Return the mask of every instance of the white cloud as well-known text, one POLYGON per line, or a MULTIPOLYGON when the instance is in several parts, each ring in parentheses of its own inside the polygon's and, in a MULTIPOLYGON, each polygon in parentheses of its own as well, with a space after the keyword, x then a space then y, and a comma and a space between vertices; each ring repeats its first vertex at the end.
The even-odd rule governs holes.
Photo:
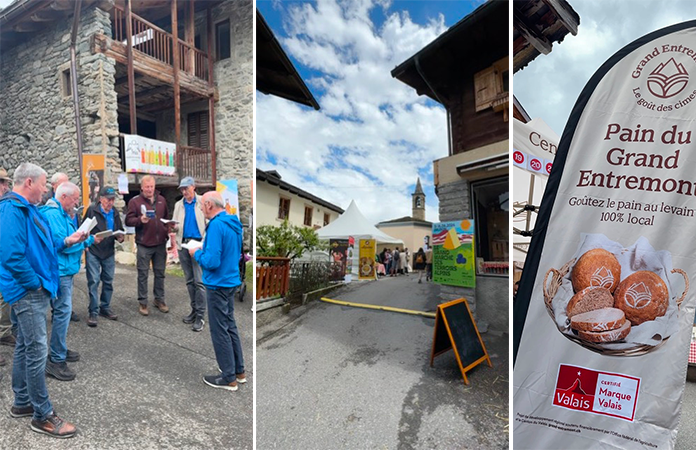
POLYGON ((542 117, 560 136, 578 96, 595 71, 612 55, 626 45, 649 32, 677 23, 693 19, 696 14, 696 3, 691 0, 672 0, 668 3, 645 0, 584 0, 570 3, 581 18, 577 36, 567 35, 562 43, 555 43, 550 55, 540 55, 524 69, 515 74, 513 82, 513 92, 525 109, 533 117, 542 117))
MULTIPOLYGON (((371 9, 398 6, 386 1, 353 0, 344 2, 322 1, 315 4, 280 4, 286 13, 284 27, 287 37, 276 33, 283 46, 302 65, 322 73, 307 81, 322 109, 314 111, 276 97, 257 94, 257 166, 263 170, 277 169, 284 180, 344 208, 354 199, 365 216, 374 223, 411 214, 411 191, 418 175, 426 191, 433 185, 432 160, 447 155, 446 113, 443 107, 416 95, 413 89, 391 77, 390 71, 417 52, 446 30, 443 16, 424 25, 414 23, 406 12, 386 11, 387 20, 378 28, 370 20, 371 9)), ((426 203, 427 220, 437 221, 437 199, 431 190, 426 203)))

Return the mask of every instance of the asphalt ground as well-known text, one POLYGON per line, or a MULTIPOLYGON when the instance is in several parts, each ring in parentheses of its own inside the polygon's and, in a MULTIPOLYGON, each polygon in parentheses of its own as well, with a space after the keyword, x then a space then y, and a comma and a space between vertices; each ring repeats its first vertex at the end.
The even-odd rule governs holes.
MULTIPOLYGON (((308 305, 291 311, 289 315, 261 326, 257 330, 258 391, 257 396, 257 449, 327 449, 344 448, 369 449, 508 449, 508 335, 497 336, 487 333, 482 335, 494 368, 483 363, 467 373, 470 384, 465 386, 452 351, 437 357, 433 369, 429 364, 433 336, 434 318, 313 302, 308 305)), ((334 299, 424 311, 436 311, 439 286, 428 283, 418 284, 414 275, 357 283, 332 292, 327 297, 334 299)))
MULTIPOLYGON (((79 431, 74 438, 63 440, 42 435, 29 430, 30 418, 14 419, 7 413, 12 404, 11 375, 12 349, 1 345, 0 352, 9 362, 0 371, 0 449, 253 449, 253 317, 250 293, 244 303, 236 302, 235 314, 242 341, 248 382, 234 392, 211 388, 203 383, 202 376, 218 373, 207 322, 203 331, 196 333, 180 319, 191 311, 184 279, 173 275, 167 275, 165 289, 169 313, 163 314, 150 305, 150 314, 147 318, 138 314, 136 269, 117 264, 112 309, 119 317, 117 322, 100 318, 96 329, 86 325, 88 298, 84 271, 75 276, 73 307, 82 321, 71 322, 68 334, 68 347, 81 353, 81 361, 69 365, 78 373, 76 379, 66 383, 47 377, 49 396, 59 416, 75 424, 79 431)), ((151 274, 148 287, 152 290, 153 279, 151 274)))

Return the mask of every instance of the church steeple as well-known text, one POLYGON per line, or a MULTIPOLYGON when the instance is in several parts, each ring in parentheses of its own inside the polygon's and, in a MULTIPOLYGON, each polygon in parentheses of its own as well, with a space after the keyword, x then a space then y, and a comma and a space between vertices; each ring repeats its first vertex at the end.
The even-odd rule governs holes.
POLYGON ((420 178, 418 177, 414 193, 412 193, 412 217, 421 220, 425 220, 425 195, 422 189, 420 178))

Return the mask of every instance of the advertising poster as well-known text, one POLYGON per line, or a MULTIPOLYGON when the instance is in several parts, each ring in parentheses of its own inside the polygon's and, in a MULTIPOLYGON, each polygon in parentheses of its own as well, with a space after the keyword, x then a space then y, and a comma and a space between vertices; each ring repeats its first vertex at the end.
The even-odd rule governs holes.
POLYGON ((235 215, 239 218, 239 208, 238 189, 237 180, 229 179, 231 180, 226 180, 218 181, 216 187, 216 191, 220 193, 225 203, 225 209, 228 214, 235 215))
POLYGON ((375 264, 376 250, 376 240, 372 239, 359 239, 359 279, 364 280, 377 279, 375 264))
POLYGON ((340 263, 342 268, 342 272, 344 275, 348 272, 346 271, 347 263, 347 256, 349 243, 348 239, 330 239, 329 244, 330 259, 332 263, 340 263))
POLYGON ((353 260, 355 243, 355 239, 351 236, 348 240, 348 247, 346 253, 346 274, 352 274, 353 268, 353 260))
POLYGON ((97 201, 99 197, 99 191, 104 185, 105 155, 87 154, 83 154, 82 193, 83 202, 82 203, 85 209, 92 203, 97 201))
POLYGON ((151 139, 136 135, 123 135, 125 152, 126 171, 130 173, 143 173, 155 175, 170 176, 176 174, 176 145, 172 143, 151 139))
POLYGON ((432 229, 433 273, 433 282, 441 284, 464 287, 475 287, 474 228, 474 222, 470 218, 460 221, 434 223, 432 229))
POLYGON ((679 425, 694 311, 694 298, 688 287, 696 269, 693 240, 696 211, 696 49, 696 20, 669 27, 642 37, 622 49, 601 66, 582 91, 566 125, 542 203, 514 308, 513 440, 515 449, 646 449, 674 449, 679 425))

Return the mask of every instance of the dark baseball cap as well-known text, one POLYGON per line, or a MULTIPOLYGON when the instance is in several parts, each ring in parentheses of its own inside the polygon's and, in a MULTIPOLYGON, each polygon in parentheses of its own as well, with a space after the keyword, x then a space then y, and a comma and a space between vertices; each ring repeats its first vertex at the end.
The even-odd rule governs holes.
POLYGON ((99 196, 108 198, 112 199, 117 197, 117 192, 114 188, 106 186, 100 190, 99 196))

